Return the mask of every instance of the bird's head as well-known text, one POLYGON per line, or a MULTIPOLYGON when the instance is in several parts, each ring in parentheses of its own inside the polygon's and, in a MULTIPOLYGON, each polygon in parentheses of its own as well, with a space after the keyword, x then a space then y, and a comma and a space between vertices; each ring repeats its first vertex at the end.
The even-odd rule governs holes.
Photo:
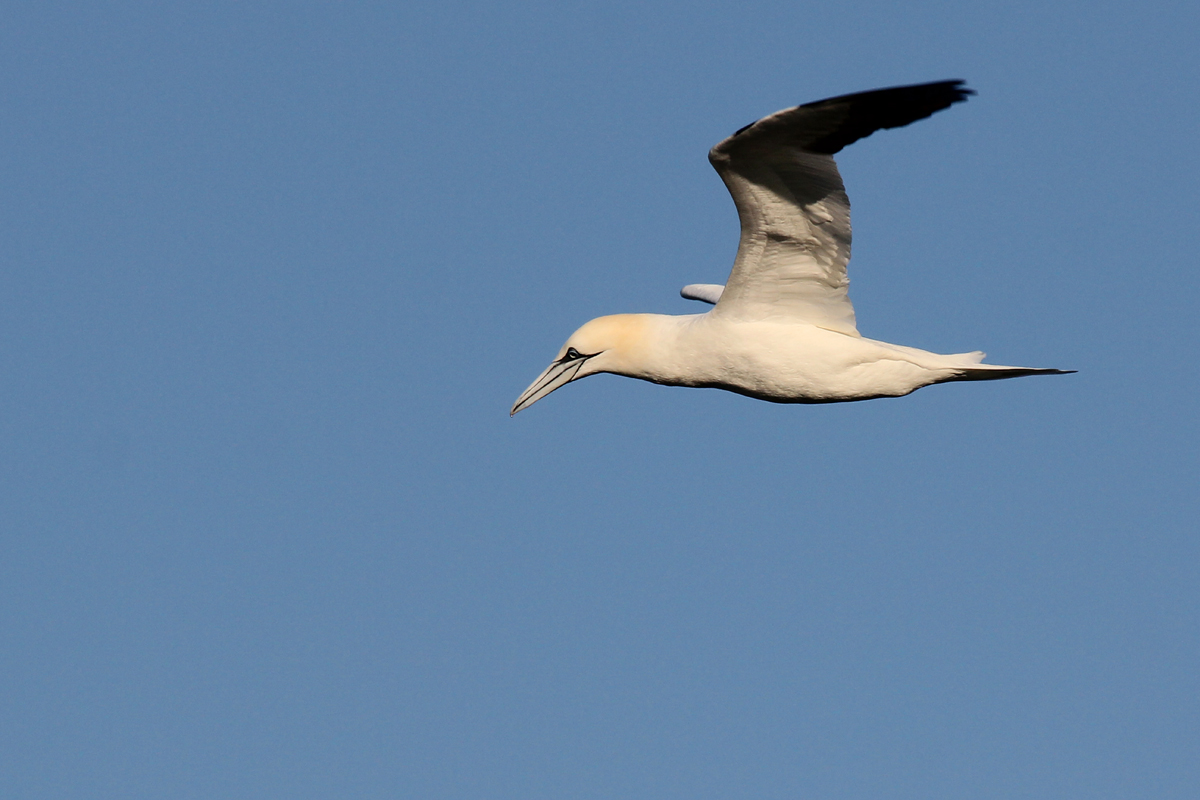
POLYGON ((603 372, 630 375, 629 369, 644 348, 648 315, 636 314, 623 314, 596 318, 585 324, 569 337, 550 366, 520 395, 509 414, 514 415, 565 384, 590 375, 603 372))

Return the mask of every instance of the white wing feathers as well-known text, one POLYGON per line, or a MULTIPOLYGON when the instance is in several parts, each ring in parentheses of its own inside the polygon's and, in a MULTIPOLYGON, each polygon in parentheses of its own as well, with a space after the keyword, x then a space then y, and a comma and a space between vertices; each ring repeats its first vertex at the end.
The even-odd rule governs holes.
MULTIPOLYGON (((971 93, 959 80, 884 89, 837 97, 777 112, 743 128, 714 147, 708 157, 734 198, 741 224, 741 238, 733 269, 713 312, 745 319, 781 319, 796 320, 858 336, 845 267, 850 259, 851 235, 849 201, 832 155, 847 145, 880 129, 904 126, 964 100, 971 93)), ((708 299, 693 293, 694 299, 708 299)))
POLYGON ((715 304, 719 301, 724 289, 724 285, 708 284, 692 284, 686 286, 681 289, 680 294, 685 299, 697 300, 711 304, 715 304))

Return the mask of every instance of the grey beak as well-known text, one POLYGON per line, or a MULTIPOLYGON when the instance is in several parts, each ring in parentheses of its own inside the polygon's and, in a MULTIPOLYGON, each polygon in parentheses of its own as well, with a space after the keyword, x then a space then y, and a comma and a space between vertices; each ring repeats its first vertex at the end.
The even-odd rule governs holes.
POLYGON ((574 380, 588 357, 583 357, 564 362, 555 360, 519 397, 511 409, 510 416, 514 415, 560 387, 574 380))

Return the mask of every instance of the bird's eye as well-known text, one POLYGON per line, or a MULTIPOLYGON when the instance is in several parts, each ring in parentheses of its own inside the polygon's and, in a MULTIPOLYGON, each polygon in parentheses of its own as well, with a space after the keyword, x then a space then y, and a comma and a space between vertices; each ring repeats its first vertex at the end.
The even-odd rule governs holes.
POLYGON ((571 361, 579 359, 585 357, 574 348, 570 347, 562 360, 565 361, 571 361))

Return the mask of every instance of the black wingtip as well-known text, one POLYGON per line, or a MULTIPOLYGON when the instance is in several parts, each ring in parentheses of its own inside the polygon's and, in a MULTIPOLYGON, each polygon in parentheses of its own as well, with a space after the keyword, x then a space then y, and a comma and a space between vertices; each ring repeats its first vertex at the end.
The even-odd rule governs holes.
POLYGON ((735 137, 741 134, 753 126, 756 122, 752 122, 748 124, 743 126, 737 130, 732 134, 732 137, 735 137))
POLYGON ((957 103, 963 102, 976 92, 965 86, 965 80, 958 79, 919 84, 896 86, 839 96, 801 106, 815 110, 844 108, 844 116, 834 129, 806 145, 810 151, 833 155, 848 145, 878 130, 902 127, 928 117, 957 103))
POLYGON ((962 79, 954 79, 923 83, 899 85, 835 96, 804 104, 800 107, 810 108, 837 104, 849 101, 855 103, 877 103, 887 100, 894 102, 905 102, 946 103, 942 108, 954 103, 966 101, 967 97, 977 94, 976 90, 966 87, 966 81, 962 79))
MULTIPOLYGON (((801 146, 811 152, 833 155, 851 143, 867 136, 877 130, 904 126, 964 101, 977 93, 966 86, 962 78, 927 83, 895 86, 827 98, 801 105, 796 109, 810 109, 824 117, 824 130, 802 142, 801 146)), ((734 139, 764 120, 758 120, 738 129, 729 139, 734 139)))

